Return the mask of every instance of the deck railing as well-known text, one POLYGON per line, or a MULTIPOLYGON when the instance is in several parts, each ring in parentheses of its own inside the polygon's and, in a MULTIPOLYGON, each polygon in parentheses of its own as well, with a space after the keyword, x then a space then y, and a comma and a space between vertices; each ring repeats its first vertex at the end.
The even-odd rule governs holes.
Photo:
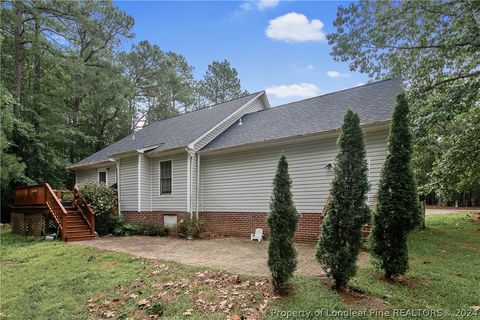
POLYGON ((94 237, 95 227, 95 216, 94 212, 90 206, 77 187, 74 187, 73 194, 73 198, 75 206, 77 207, 82 216, 82 217, 87 223, 90 229, 92 237, 93 235, 94 237))
POLYGON ((62 239, 66 239, 67 229, 66 218, 67 214, 66 210, 61 203, 59 199, 53 190, 48 183, 45 183, 46 195, 45 203, 48 207, 50 212, 60 228, 61 234, 62 239))
POLYGON ((44 184, 38 185, 23 187, 18 187, 15 189, 14 202, 15 205, 20 205, 24 206, 33 205, 31 206, 40 205, 45 205, 46 197, 46 189, 44 184))

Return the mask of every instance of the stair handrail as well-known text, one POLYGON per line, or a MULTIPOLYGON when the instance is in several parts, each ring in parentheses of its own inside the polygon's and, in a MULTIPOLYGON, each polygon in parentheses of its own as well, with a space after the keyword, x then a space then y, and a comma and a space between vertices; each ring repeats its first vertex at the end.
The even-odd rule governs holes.
POLYGON ((79 189, 75 186, 73 190, 74 200, 74 205, 77 207, 83 218, 87 223, 90 229, 91 235, 94 236, 95 230, 95 214, 89 203, 81 193, 79 189))
POLYGON ((46 194, 45 195, 45 203, 48 207, 50 212, 56 221, 60 228, 62 240, 66 240, 67 231, 67 227, 66 220, 67 212, 55 193, 49 184, 45 183, 46 194))

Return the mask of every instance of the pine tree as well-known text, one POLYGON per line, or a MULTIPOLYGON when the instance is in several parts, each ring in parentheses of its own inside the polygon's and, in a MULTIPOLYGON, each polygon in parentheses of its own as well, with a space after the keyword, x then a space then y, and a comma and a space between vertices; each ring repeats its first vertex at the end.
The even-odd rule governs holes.
POLYGON ((268 223, 270 231, 270 239, 268 251, 268 259, 267 263, 271 271, 274 287, 277 293, 284 293, 288 280, 292 277, 297 265, 297 252, 295 248, 293 240, 299 218, 299 215, 296 209, 292 198, 291 187, 291 180, 288 171, 288 163, 285 155, 282 155, 278 163, 276 174, 273 181, 273 189, 270 206, 270 212, 268 216, 268 223))
POLYGON ((397 103, 393 115, 388 141, 388 154, 382 170, 378 195, 378 200, 371 238, 371 244, 372 254, 376 259, 380 268, 384 270, 386 278, 390 278, 394 276, 404 274, 408 268, 407 233, 421 222, 421 213, 411 161, 412 148, 411 143, 412 138, 408 125, 408 115, 409 109, 405 94, 397 95, 397 103))
POLYGON ((330 191, 331 199, 327 207, 327 213, 323 223, 319 241, 316 250, 317 259, 327 272, 327 275, 335 280, 335 289, 343 289, 356 272, 356 262, 362 246, 361 227, 370 220, 370 210, 367 203, 367 193, 369 188, 368 175, 368 167, 366 157, 364 138, 358 115, 349 109, 345 115, 341 133, 337 143, 339 148, 334 169, 334 177, 330 191))

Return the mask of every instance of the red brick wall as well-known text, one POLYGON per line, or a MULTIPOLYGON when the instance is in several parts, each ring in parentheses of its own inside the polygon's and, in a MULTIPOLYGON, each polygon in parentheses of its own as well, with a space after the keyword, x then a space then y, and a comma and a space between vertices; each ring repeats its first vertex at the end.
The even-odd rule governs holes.
MULTIPOLYGON (((216 234, 227 236, 244 237, 249 238, 256 228, 260 228, 264 229, 265 237, 268 238, 268 228, 266 220, 267 214, 259 212, 237 212, 233 213, 219 212, 202 212, 198 215, 205 221, 206 232, 216 234)), ((304 213, 300 219, 297 231, 295 235, 295 241, 300 242, 317 242, 322 220, 320 213, 304 213)), ((177 215, 179 220, 187 213, 175 212, 161 212, 155 211, 153 212, 122 212, 127 223, 133 223, 150 222, 163 223, 163 215, 177 215)))

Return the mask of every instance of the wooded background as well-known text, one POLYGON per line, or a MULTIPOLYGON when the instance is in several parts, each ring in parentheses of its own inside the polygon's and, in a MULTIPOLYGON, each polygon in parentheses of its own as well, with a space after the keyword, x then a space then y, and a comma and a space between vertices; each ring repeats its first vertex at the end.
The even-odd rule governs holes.
MULTIPOLYGON (((2 1, 1 24, 1 126, 0 141, 2 214, 11 202, 13 186, 48 182, 57 189, 72 186, 67 166, 127 135, 136 129, 151 122, 231 99, 244 94, 237 72, 227 61, 213 61, 203 79, 196 81, 193 76, 193 68, 182 55, 162 51, 160 47, 145 40, 139 41, 128 50, 120 50, 122 43, 135 37, 132 31, 134 19, 113 5, 111 1, 2 1)), ((350 70, 368 74, 372 80, 401 76, 405 81, 405 87, 411 108, 411 124, 414 135, 414 166, 421 196, 431 204, 439 202, 462 206, 480 206, 480 1, 446 1, 372 2, 364 1, 339 7, 334 25, 335 31, 327 36, 334 60, 350 62, 350 70)))
POLYGON ((2 210, 11 203, 12 189, 15 185, 33 184, 47 182, 55 188, 64 188, 72 185, 67 166, 103 148, 151 122, 191 111, 238 97, 247 93, 241 87, 237 72, 228 61, 212 61, 202 80, 194 80, 193 68, 183 56, 171 51, 165 52, 158 46, 143 39, 126 51, 120 50, 122 43, 135 37, 132 30, 134 19, 108 1, 2 1, 1 26, 1 102, 2 110, 1 151, 2 171, 1 176, 2 210))

